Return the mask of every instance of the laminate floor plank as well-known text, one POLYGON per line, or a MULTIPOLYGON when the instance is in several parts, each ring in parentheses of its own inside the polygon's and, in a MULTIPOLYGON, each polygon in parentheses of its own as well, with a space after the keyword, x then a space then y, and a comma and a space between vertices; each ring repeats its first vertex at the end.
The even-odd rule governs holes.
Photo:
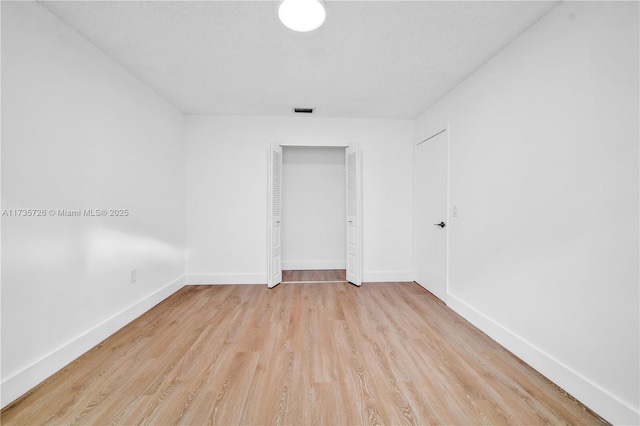
POLYGON ((314 399, 314 386, 312 378, 312 359, 310 351, 296 352, 293 360, 291 388, 289 404, 287 405, 282 424, 289 425, 309 425, 313 423, 314 410, 317 410, 314 399))
MULTIPOLYGON (((283 283, 270 290, 261 285, 186 286, 43 382, 0 413, 3 425, 44 424, 115 424, 254 425, 457 424, 607 424, 606 422, 444 305, 441 301, 414 283, 375 283, 359 287, 340 282, 283 283)), ((321 281, 332 274, 325 271, 295 273, 294 278, 311 278, 321 281)))
POLYGON ((310 421, 303 424, 314 425, 341 424, 347 424, 344 418, 344 410, 340 411, 342 407, 336 400, 340 401, 340 389, 335 383, 316 383, 311 386, 310 399, 309 405, 311 409, 309 415, 310 421))

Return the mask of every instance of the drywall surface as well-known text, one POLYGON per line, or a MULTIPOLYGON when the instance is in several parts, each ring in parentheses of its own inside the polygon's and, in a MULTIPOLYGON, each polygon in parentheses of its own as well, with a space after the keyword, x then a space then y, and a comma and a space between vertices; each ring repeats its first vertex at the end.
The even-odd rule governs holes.
POLYGON ((281 224, 282 240, 282 267, 286 270, 315 269, 346 269, 346 182, 345 149, 338 147, 285 147, 283 150, 282 181, 282 219, 281 224))
POLYGON ((187 232, 187 272, 189 283, 266 282, 267 266, 267 180, 268 148, 270 144, 322 146, 360 145, 363 162, 363 279, 367 281, 412 280, 412 245, 411 226, 412 184, 412 142, 414 135, 414 123, 410 120, 376 120, 299 117, 230 117, 186 116, 187 182, 186 188, 187 232))
POLYGON ((450 253, 447 303, 609 421, 624 424, 638 424, 639 382, 639 80, 638 2, 564 2, 417 119, 417 140, 424 139, 450 122, 450 202, 458 208, 458 215, 449 221, 450 253))
POLYGON ((93 346, 182 285, 184 270, 184 167, 183 118, 182 114, 35 2, 2 2, 2 385, 3 406, 93 346), (132 269, 137 271, 136 283, 130 283, 132 269), (35 209, 28 218, 22 209, 35 209))

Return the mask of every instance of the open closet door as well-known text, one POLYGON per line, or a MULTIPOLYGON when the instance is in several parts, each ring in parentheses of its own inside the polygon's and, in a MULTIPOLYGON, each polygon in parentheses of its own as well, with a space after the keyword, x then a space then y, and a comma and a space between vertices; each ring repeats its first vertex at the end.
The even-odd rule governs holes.
POLYGON ((361 216, 362 207, 361 198, 361 177, 360 154, 358 146, 351 146, 346 148, 346 185, 347 189, 346 194, 346 253, 347 259, 346 280, 360 287, 362 280, 362 262, 361 255, 362 251, 361 234, 362 223, 361 216))
POLYGON ((279 284, 282 280, 281 251, 281 238, 282 174, 282 147, 278 145, 272 145, 269 151, 269 164, 268 229, 268 287, 271 288, 279 284))

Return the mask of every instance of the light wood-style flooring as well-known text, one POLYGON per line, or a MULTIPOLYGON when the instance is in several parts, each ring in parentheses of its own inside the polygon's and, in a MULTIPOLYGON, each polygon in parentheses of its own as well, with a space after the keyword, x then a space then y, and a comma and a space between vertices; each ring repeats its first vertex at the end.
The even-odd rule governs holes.
POLYGON ((334 269, 330 270, 282 270, 282 282, 286 282, 290 283, 297 282, 342 282, 346 281, 346 270, 342 269, 334 269))
POLYGON ((258 285, 190 286, 183 288, 2 411, 2 424, 77 424, 92 425, 121 424, 260 425, 283 424, 301 425, 418 424, 507 424, 518 425, 557 424, 585 425, 606 423, 560 389, 484 335, 415 283, 366 283, 359 288, 347 283, 282 284, 272 289, 258 285))

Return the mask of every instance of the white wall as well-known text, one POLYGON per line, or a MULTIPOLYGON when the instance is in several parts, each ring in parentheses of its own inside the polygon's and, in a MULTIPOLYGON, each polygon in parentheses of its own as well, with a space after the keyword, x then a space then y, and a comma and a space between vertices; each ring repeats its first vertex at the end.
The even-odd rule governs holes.
POLYGON ((345 149, 338 147, 286 147, 283 149, 282 182, 282 221, 281 225, 282 239, 282 268, 286 270, 319 269, 344 269, 346 265, 346 182, 345 149))
POLYGON ((129 209, 128 217, 2 217, 2 402, 3 406, 93 346, 181 286, 184 279, 184 155, 182 114, 35 2, 2 2, 2 209, 129 209), (130 284, 130 270, 137 268, 137 282, 130 284))
POLYGON ((450 204, 459 206, 459 217, 450 219, 450 271, 447 303, 595 411, 615 423, 638 424, 639 384, 639 139, 639 81, 638 2, 616 3, 564 2, 417 120, 417 141, 450 123, 450 204))
POLYGON ((287 145, 340 145, 359 144, 362 150, 363 164, 363 266, 364 281, 412 280, 412 238, 411 233, 413 120, 374 120, 301 117, 224 117, 188 116, 186 121, 187 181, 186 189, 187 229, 187 265, 188 283, 240 282, 266 283, 267 265, 267 148, 272 141, 287 145))

